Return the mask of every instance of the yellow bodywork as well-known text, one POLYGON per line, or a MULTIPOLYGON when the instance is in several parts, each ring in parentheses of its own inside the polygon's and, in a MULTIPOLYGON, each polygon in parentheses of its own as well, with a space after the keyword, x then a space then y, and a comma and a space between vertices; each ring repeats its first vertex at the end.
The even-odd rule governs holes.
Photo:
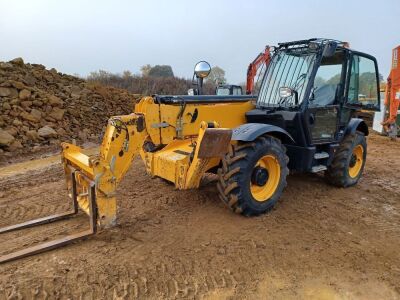
POLYGON ((96 189, 96 201, 98 217, 98 224, 103 227, 113 226, 116 222, 117 206, 115 192, 117 186, 129 168, 135 156, 140 155, 145 165, 149 175, 163 178, 175 184, 176 188, 181 189, 197 188, 204 173, 219 165, 222 156, 228 151, 228 147, 231 140, 232 129, 246 122, 245 113, 255 107, 250 100, 246 102, 217 103, 209 104, 202 103, 196 104, 162 104, 156 103, 154 97, 145 97, 136 105, 134 113, 128 115, 111 117, 108 123, 99 154, 94 156, 86 156, 79 147, 68 143, 62 143, 63 150, 62 157, 69 190, 72 191, 71 172, 74 172, 78 204, 85 212, 89 212, 88 188, 90 184, 94 184, 96 189))

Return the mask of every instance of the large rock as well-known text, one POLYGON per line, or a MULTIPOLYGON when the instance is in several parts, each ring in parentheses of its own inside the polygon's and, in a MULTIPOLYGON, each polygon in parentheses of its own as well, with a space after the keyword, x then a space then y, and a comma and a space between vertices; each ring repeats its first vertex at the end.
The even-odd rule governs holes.
POLYGON ((5 70, 11 70, 13 69, 13 65, 10 63, 4 62, 0 62, 0 69, 5 70))
POLYGON ((7 128, 5 131, 9 133, 11 135, 15 137, 17 136, 18 132, 18 130, 14 127, 9 127, 11 128, 7 128))
POLYGON ((11 109, 11 105, 7 102, 4 102, 2 106, 4 110, 10 110, 11 109))
POLYGON ((4 97, 17 98, 19 94, 18 93, 17 89, 13 88, 4 87, 0 87, 0 96, 4 97))
POLYGON ((67 132, 61 127, 58 127, 60 128, 56 128, 58 129, 56 130, 59 136, 65 136, 67 132))
POLYGON ((55 106, 62 107, 63 103, 64 103, 63 100, 62 101, 59 97, 52 95, 49 97, 48 98, 48 103, 53 106, 55 106))
POLYGON ((43 101, 38 100, 34 100, 32 101, 33 105, 34 105, 38 107, 44 106, 43 105, 43 101))
POLYGON ((15 139, 12 135, 8 133, 8 132, 1 129, 0 130, 0 146, 7 146, 11 145, 11 144, 15 139))
POLYGON ((19 98, 22 100, 27 100, 31 98, 31 91, 27 90, 28 89, 24 89, 20 91, 19 94, 19 98))
POLYGON ((71 97, 75 98, 79 98, 81 95, 81 88, 78 86, 73 86, 71 89, 71 97))
POLYGON ((23 89, 27 88, 24 83, 17 81, 11 80, 10 83, 12 86, 19 90, 23 90, 23 89))
POLYGON ((22 125, 23 124, 20 120, 16 119, 14 119, 12 123, 14 126, 18 126, 17 127, 22 125))
POLYGON ((35 85, 36 81, 35 77, 30 74, 28 74, 24 77, 24 81, 31 86, 35 85))
POLYGON ((16 58, 10 61, 10 63, 20 66, 23 66, 24 64, 24 62, 22 58, 21 57, 17 57, 19 58, 16 58))
POLYGON ((42 116, 42 114, 39 110, 35 109, 32 109, 30 113, 32 116, 38 120, 40 120, 42 116))
POLYGON ((40 137, 37 131, 35 130, 30 130, 26 132, 26 137, 30 140, 34 141, 38 141, 40 138, 40 137))
POLYGON ((38 130, 38 134, 40 137, 47 138, 57 137, 58 134, 57 133, 54 129, 47 125, 38 130))
POLYGON ((21 105, 24 109, 30 108, 32 106, 33 102, 31 101, 23 101, 22 100, 21 105))
POLYGON ((27 121, 28 121, 32 122, 37 123, 39 122, 41 117, 41 113, 37 110, 32 109, 31 113, 29 113, 25 112, 25 111, 20 114, 20 117, 27 121), (33 110, 33 115, 32 113, 33 110))
POLYGON ((49 116, 56 120, 61 121, 63 118, 65 111, 64 109, 61 109, 57 107, 54 107, 52 111, 49 116))
POLYGON ((23 147, 22 143, 20 141, 16 140, 15 140, 8 146, 8 150, 10 151, 14 151, 20 149, 24 148, 23 147))
POLYGON ((0 95, 1 97, 5 97, 10 96, 11 92, 10 88, 2 87, 0 87, 0 95))
POLYGON ((10 101, 10 105, 18 105, 20 102, 20 100, 18 99, 13 99, 10 101))

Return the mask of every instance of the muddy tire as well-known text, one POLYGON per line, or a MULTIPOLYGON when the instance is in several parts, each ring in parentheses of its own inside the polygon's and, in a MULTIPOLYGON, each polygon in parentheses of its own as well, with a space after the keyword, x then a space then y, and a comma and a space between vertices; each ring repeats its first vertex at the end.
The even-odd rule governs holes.
POLYGON ((265 135, 258 138, 253 142, 241 143, 231 147, 230 152, 222 159, 222 166, 218 171, 218 181, 217 186, 221 200, 233 211, 248 216, 258 215, 269 211, 275 204, 280 197, 286 184, 286 178, 289 172, 287 165, 289 160, 287 156, 285 147, 281 144, 280 140, 271 136, 265 135))
POLYGON ((345 137, 335 154, 332 162, 325 174, 328 183, 340 187, 348 187, 357 184, 362 174, 365 164, 367 152, 367 146, 366 139, 363 133, 357 131, 355 134, 351 134, 345 137))

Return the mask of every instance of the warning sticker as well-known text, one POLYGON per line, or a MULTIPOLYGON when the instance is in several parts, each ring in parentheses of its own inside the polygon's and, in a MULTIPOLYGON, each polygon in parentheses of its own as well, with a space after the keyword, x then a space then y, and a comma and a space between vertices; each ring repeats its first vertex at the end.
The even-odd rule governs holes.
POLYGON ((393 69, 397 68, 398 64, 398 48, 397 48, 393 50, 393 58, 392 67, 393 69))

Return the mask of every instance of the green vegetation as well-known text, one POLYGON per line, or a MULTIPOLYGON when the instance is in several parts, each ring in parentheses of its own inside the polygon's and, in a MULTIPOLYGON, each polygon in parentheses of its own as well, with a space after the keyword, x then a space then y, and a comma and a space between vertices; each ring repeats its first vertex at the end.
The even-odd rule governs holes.
MULTIPOLYGON (((89 82, 98 83, 119 88, 125 89, 133 93, 145 95, 161 94, 182 95, 187 94, 187 90, 193 87, 191 80, 187 79, 170 76, 172 69, 169 65, 168 68, 156 68, 149 65, 146 65, 141 68, 142 75, 134 75, 129 71, 125 71, 121 74, 108 72, 103 70, 100 70, 95 72, 91 72, 87 79, 89 82), (150 72, 155 68, 156 71, 150 72)), ((204 85, 203 90, 205 94, 215 94, 215 85, 207 82, 204 85)))

